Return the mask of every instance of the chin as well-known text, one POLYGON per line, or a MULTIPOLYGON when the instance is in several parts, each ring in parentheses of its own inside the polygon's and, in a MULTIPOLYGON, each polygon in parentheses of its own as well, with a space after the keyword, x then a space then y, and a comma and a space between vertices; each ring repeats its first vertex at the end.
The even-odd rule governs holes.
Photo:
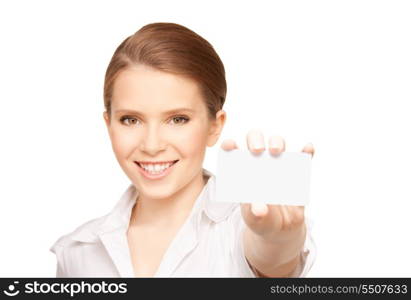
POLYGON ((172 196, 175 192, 174 190, 165 189, 161 188, 157 188, 144 189, 144 187, 142 191, 141 189, 141 194, 145 195, 143 196, 145 197, 154 200, 160 200, 168 198, 172 196))

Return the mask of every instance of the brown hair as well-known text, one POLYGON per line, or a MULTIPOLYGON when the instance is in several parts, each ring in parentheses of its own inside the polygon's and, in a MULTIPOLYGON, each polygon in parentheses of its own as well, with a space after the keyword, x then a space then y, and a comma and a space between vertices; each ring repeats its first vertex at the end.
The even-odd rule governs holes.
POLYGON ((221 60, 211 44, 199 35, 191 30, 181 25, 173 23, 152 23, 144 26, 132 35, 126 38, 118 47, 114 53, 106 71, 104 86, 104 103, 106 111, 111 115, 111 101, 113 86, 116 78, 121 71, 137 64, 142 64, 158 70, 187 77, 197 82, 206 104, 210 119, 214 120, 217 111, 222 109, 225 101, 227 88, 226 83, 224 66, 221 60))

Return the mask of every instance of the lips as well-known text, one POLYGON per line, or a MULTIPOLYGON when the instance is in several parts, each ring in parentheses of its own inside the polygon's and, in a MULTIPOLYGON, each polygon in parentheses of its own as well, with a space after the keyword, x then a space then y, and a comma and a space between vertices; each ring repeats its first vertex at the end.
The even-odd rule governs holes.
POLYGON ((165 177, 174 169, 174 165, 179 161, 177 159, 176 161, 172 161, 172 164, 167 168, 160 173, 153 174, 141 167, 140 163, 139 163, 135 161, 136 165, 138 165, 138 169, 141 174, 147 179, 152 180, 158 180, 165 177))
MULTIPOLYGON (((172 165, 170 165, 170 167, 176 163, 177 162, 180 160, 175 160, 173 161, 169 161, 153 162, 142 162, 145 164, 163 164, 167 163, 172 162, 172 165)), ((140 163, 141 162, 133 161, 140 167, 142 167, 140 163)))

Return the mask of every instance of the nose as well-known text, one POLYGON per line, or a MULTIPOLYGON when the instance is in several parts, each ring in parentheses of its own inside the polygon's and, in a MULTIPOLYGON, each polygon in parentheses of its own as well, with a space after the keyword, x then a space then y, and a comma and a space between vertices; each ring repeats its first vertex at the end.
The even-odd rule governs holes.
POLYGON ((158 152, 164 150, 165 146, 164 145, 163 140, 158 130, 158 129, 153 126, 147 128, 146 133, 142 136, 142 140, 140 142, 140 150, 149 154, 150 155, 154 155, 158 152))

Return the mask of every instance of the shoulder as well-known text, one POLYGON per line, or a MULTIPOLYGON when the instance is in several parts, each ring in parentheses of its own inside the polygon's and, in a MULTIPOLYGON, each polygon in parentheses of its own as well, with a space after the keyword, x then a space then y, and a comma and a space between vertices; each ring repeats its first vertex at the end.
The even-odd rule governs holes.
POLYGON ((59 237, 49 249, 49 250, 56 255, 57 265, 56 277, 78 277, 87 274, 94 274, 93 272, 95 265, 95 260, 90 259, 96 256, 101 248, 98 242, 99 240, 99 233, 102 223, 106 219, 106 215, 102 217, 94 218, 82 224, 70 232, 59 237), (85 261, 91 261, 92 268, 86 268, 85 261))
POLYGON ((136 190, 132 184, 130 184, 122 195, 120 199, 111 211, 105 215, 95 218, 85 222, 76 228, 74 230, 59 237, 50 248, 51 251, 57 254, 56 250, 73 245, 81 245, 81 243, 95 243, 99 241, 100 233, 104 231, 110 231, 120 226, 123 226, 127 221, 127 217, 130 212, 135 200, 136 190))
POLYGON ((100 226, 104 221, 106 219, 107 215, 98 217, 85 222, 76 228, 72 231, 61 236, 54 242, 50 249, 54 254, 58 248, 63 248, 75 244, 79 242, 92 243, 98 241, 98 234, 100 226))

